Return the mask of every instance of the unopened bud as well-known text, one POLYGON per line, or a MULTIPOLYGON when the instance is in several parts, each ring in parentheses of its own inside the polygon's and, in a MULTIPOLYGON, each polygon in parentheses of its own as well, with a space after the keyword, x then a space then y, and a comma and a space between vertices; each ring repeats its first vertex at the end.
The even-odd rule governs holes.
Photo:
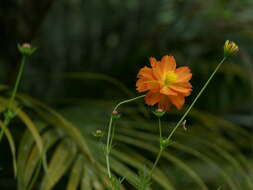
POLYGON ((172 141, 167 138, 160 138, 160 147, 161 149, 165 149, 166 148, 174 143, 174 141, 172 141))
POLYGON ((23 43, 22 45, 18 44, 18 48, 21 54, 24 55, 29 56, 33 54, 37 49, 37 48, 31 46, 31 44, 27 43, 23 43))
POLYGON ((16 115, 16 113, 10 110, 6 110, 8 111, 4 112, 4 115, 5 119, 9 120, 13 119, 16 115))
POLYGON ((227 57, 237 54, 239 51, 239 49, 236 43, 232 41, 227 40, 224 45, 224 55, 227 57))
POLYGON ((112 113, 112 118, 115 119, 119 119, 120 117, 120 115, 115 109, 112 113))
POLYGON ((104 133, 100 130, 95 130, 97 131, 92 134, 96 137, 103 137, 104 135, 104 133))

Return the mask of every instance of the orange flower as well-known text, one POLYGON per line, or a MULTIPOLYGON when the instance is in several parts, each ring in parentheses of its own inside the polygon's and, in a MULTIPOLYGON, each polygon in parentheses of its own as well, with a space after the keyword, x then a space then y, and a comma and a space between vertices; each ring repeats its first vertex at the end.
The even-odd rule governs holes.
POLYGON ((136 83, 137 91, 142 92, 149 91, 145 96, 145 100, 146 104, 151 105, 158 104, 158 108, 164 110, 169 110, 171 107, 171 105, 175 105, 179 109, 184 105, 185 101, 185 97, 190 95, 192 90, 192 85, 188 82, 192 77, 191 71, 187 66, 176 68, 176 62, 173 56, 166 55, 162 57, 161 61, 157 61, 155 58, 151 57, 150 60, 151 68, 146 66, 141 69, 137 75, 138 79, 136 83))

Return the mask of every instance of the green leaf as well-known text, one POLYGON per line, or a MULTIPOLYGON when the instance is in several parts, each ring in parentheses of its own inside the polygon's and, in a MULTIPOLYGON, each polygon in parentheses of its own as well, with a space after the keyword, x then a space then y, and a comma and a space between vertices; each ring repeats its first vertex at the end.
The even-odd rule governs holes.
POLYGON ((77 149, 73 142, 70 142, 72 141, 65 139, 67 140, 65 140, 59 144, 57 148, 53 154, 49 164, 48 170, 46 174, 43 178, 41 183, 41 187, 40 190, 49 190, 53 188, 54 186, 70 167, 73 161, 76 156, 77 149))
POLYGON ((72 168, 71 175, 70 173, 69 180, 67 186, 67 190, 77 190, 81 180, 83 176, 82 176, 84 160, 81 155, 79 155, 76 160, 73 167, 72 168))

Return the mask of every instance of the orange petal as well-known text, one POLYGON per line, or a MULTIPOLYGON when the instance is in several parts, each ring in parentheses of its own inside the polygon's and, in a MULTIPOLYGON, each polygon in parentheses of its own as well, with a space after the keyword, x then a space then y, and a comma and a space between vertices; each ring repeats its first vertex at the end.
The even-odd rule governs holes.
POLYGON ((162 96, 159 92, 154 93, 152 92, 148 92, 145 97, 145 100, 146 104, 151 105, 153 105, 159 102, 162 96))
POLYGON ((185 93, 180 93, 185 97, 186 97, 190 95, 192 91, 191 89, 190 91, 185 93))
POLYGON ((161 93, 165 95, 173 95, 174 96, 178 94, 173 90, 167 87, 163 87, 160 91, 160 93, 161 93))
POLYGON ((192 84, 191 86, 190 82, 183 82, 181 83, 176 83, 177 86, 180 86, 186 88, 192 88, 192 84))
POLYGON ((157 62, 157 64, 153 69, 153 74, 154 76, 157 80, 162 81, 164 76, 164 72, 165 73, 162 66, 161 62, 157 62))
POLYGON ((143 66, 142 70, 141 68, 137 75, 138 78, 145 77, 152 78, 153 76, 153 72, 151 68, 145 66, 144 68, 143 66))
POLYGON ((142 77, 141 79, 137 80, 136 85, 137 88, 135 89, 139 92, 143 92, 148 90, 147 86, 145 82, 145 79, 144 81, 142 77))
POLYGON ((190 69, 188 67, 184 66, 185 67, 180 67, 175 70, 176 75, 177 73, 177 78, 178 78, 177 82, 187 82, 192 78, 192 74, 190 69))
POLYGON ((138 79, 136 83, 137 91, 142 92, 149 90, 153 91, 151 92, 158 91, 160 87, 160 85, 158 81, 153 79, 154 78, 148 79, 150 78, 141 77, 143 78, 138 79))
POLYGON ((177 95, 179 96, 169 96, 170 101, 171 99, 172 104, 174 104, 177 108, 178 109, 179 109, 183 106, 185 102, 185 98, 183 96, 177 95))
POLYGON ((171 85, 170 88, 171 89, 177 92, 183 93, 187 93, 191 92, 191 88, 187 88, 174 84, 175 85, 171 85))
POLYGON ((176 61, 174 57, 173 56, 169 56, 168 58, 170 66, 170 70, 173 71, 175 71, 176 67, 176 61))
POLYGON ((152 67, 156 67, 157 63, 157 61, 154 57, 150 57, 149 60, 152 67))
POLYGON ((189 82, 186 82, 182 83, 176 83, 176 85, 183 88, 188 89, 188 91, 184 90, 186 91, 181 90, 182 95, 187 96, 189 96, 191 94, 192 90, 192 86, 189 82))
POLYGON ((158 104, 158 108, 164 110, 165 111, 170 109, 171 108, 171 104, 169 99, 168 96, 162 96, 162 97, 158 104))
POLYGON ((161 62, 163 69, 164 73, 165 72, 173 71, 174 72, 176 68, 176 62, 173 56, 171 56, 165 55, 167 56, 163 56, 161 62))

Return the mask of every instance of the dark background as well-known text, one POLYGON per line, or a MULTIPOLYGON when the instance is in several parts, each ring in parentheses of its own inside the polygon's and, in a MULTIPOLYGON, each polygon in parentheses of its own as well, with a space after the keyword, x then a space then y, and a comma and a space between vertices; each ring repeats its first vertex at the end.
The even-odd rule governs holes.
POLYGON ((192 68, 194 75, 192 82, 194 86, 194 93, 196 93, 201 82, 205 81, 217 62, 221 59, 223 42, 227 39, 234 40, 240 47, 240 55, 228 63, 223 67, 222 72, 212 84, 208 92, 209 96, 201 99, 210 99, 210 103, 201 106, 206 109, 218 112, 239 109, 247 105, 251 98, 252 90, 251 74, 252 68, 251 56, 252 52, 251 44, 252 40, 252 16, 251 12, 252 2, 246 0, 240 1, 227 1, 223 0, 209 1, 167 1, 163 0, 155 1, 150 0, 144 1, 131 0, 127 1, 88 1, 82 0, 68 1, 58 0, 38 2, 26 0, 20 1, 13 1, 2 0, 0 18, 1 26, 1 80, 11 85, 15 78, 20 59, 17 52, 16 43, 31 42, 38 47, 38 51, 29 63, 27 64, 21 88, 26 92, 43 100, 50 101, 57 97, 68 98, 72 97, 81 98, 91 97, 100 98, 109 98, 114 97, 114 90, 109 88, 101 89, 100 93, 95 93, 96 85, 88 80, 75 82, 64 79, 63 73, 70 72, 89 72, 102 73, 114 77, 134 91, 137 71, 143 66, 148 64, 148 57, 153 56, 159 58, 166 54, 171 54, 175 56, 179 65, 187 65, 192 68), (53 74, 59 77, 52 78, 53 74))

